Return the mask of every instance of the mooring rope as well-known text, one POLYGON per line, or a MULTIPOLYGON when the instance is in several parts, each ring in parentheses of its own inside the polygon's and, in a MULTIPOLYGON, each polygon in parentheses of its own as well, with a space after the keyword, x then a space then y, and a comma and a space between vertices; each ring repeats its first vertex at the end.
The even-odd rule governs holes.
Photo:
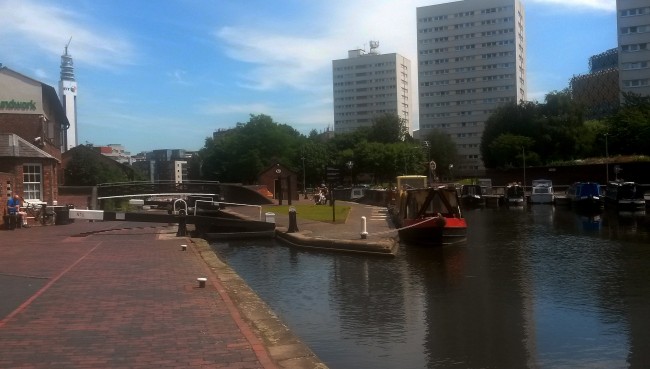
POLYGON ((379 235, 388 234, 394 232, 398 232, 401 230, 409 229, 410 228, 415 227, 424 223, 431 220, 430 219, 429 217, 428 219, 424 219, 423 221, 406 226, 405 227, 397 228, 386 231, 374 233, 371 234, 374 235, 379 235))

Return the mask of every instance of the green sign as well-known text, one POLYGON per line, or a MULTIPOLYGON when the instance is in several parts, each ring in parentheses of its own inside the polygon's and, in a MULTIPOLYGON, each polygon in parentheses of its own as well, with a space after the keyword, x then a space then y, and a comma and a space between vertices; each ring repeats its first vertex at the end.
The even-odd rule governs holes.
POLYGON ((0 101, 0 110, 23 110, 23 111, 27 110, 36 111, 36 102, 32 100, 27 102, 28 101, 18 101, 12 100, 10 101, 0 101))

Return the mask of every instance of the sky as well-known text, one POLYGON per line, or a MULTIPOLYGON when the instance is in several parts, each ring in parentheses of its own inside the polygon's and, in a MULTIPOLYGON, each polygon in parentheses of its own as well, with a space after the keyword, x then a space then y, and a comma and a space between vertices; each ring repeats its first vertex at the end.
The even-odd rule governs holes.
MULTIPOLYGON (((0 64, 58 89, 60 58, 70 40, 68 52, 73 57, 78 90, 77 103, 79 144, 91 143, 95 145, 120 144, 133 154, 156 149, 199 150, 214 131, 248 122, 251 114, 267 114, 277 123, 289 124, 305 136, 314 129, 320 132, 333 128, 332 60, 347 58, 348 49, 367 48, 370 40, 379 40, 379 53, 398 53, 410 59, 413 68, 417 68, 416 7, 450 2, 446 0, 157 0, 0 0, 0 64)), ((616 47, 616 23, 615 0, 523 0, 526 20, 528 99, 542 102, 546 93, 567 88, 572 75, 588 73, 588 57, 616 47)), ((417 77, 414 73, 410 85, 417 87, 417 77)))

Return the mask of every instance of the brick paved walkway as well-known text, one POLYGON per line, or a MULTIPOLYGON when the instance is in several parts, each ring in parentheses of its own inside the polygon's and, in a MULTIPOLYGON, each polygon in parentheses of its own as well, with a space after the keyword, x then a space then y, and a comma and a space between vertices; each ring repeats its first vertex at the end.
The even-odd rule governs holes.
POLYGON ((163 237, 158 233, 164 228, 139 227, 143 224, 112 222, 76 222, 70 225, 39 227, 0 232, 0 368, 276 368, 260 340, 243 321, 236 308, 224 292, 220 280, 213 275, 187 238, 163 237), (71 235, 116 228, 127 227, 77 238, 71 235), (205 288, 198 288, 197 277, 209 278, 205 288), (188 245, 187 251, 180 251, 183 243, 188 245))

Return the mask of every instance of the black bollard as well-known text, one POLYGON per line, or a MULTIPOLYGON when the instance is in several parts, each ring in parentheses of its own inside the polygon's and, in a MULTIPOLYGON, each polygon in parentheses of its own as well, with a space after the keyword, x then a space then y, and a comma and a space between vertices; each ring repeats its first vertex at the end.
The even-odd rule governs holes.
POLYGON ((298 232, 297 220, 297 216, 296 209, 292 206, 289 210, 289 225, 287 233, 291 233, 298 232))
POLYGON ((181 213, 179 216, 178 221, 178 228, 176 236, 179 237, 183 237, 187 235, 186 218, 185 214, 181 213))

